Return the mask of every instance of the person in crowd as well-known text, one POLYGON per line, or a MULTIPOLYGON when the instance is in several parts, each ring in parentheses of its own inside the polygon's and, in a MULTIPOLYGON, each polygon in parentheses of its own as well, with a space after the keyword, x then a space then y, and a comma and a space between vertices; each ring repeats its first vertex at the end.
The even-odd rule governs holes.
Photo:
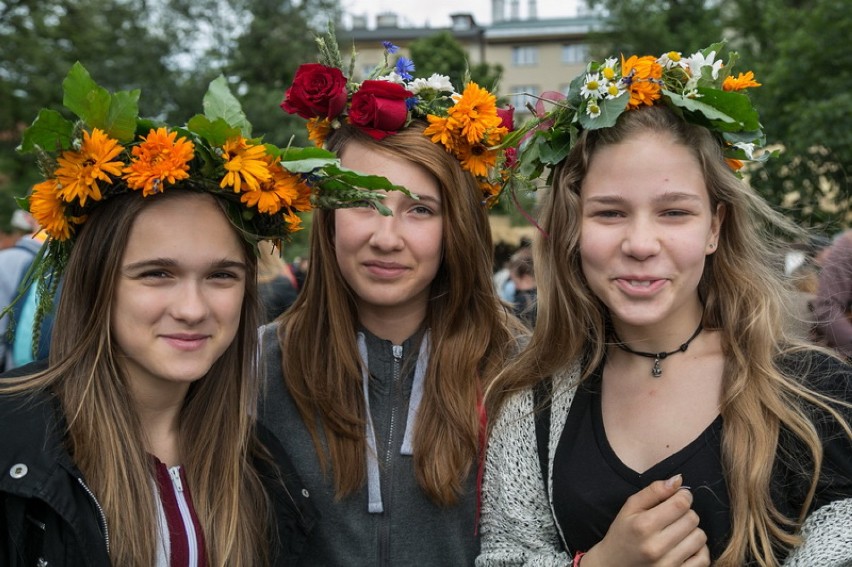
POLYGON ((836 237, 834 241, 822 256, 821 268, 818 280, 817 294, 812 303, 814 313, 815 329, 818 339, 826 345, 837 350, 843 356, 852 361, 852 230, 847 230, 836 237))
POLYGON ((784 248, 770 234, 802 235, 732 171, 754 157, 763 133, 745 89, 758 86, 752 73, 732 74, 734 57, 723 63, 720 43, 689 56, 673 51, 661 57, 624 57, 593 64, 575 81, 567 99, 542 118, 544 136, 535 131, 517 159, 527 167, 571 135, 574 141, 554 168, 539 218, 542 233, 534 243, 539 300, 538 319, 528 346, 485 394, 490 415, 498 414, 489 439, 483 492, 482 553, 476 565, 570 565, 586 567, 622 565, 744 566, 815 565, 840 567, 852 563, 852 433, 850 429, 852 369, 838 358, 789 334, 787 304, 789 286, 782 273, 784 248))
MULTIPOLYGON (((16 210, 12 215, 11 221, 12 233, 15 237, 13 245, 0 251, 0 309, 11 305, 17 296, 19 288, 39 252, 44 240, 42 236, 38 234, 38 224, 28 212, 21 210, 16 210)), ((16 326, 19 318, 13 316, 19 313, 20 309, 12 309, 7 313, 0 314, 0 372, 14 368, 13 350, 16 326)))
MULTIPOLYGON (((430 85, 416 91, 415 80, 346 82, 338 62, 300 66, 282 107, 312 120, 318 117, 308 106, 304 90, 321 83, 319 76, 344 79, 313 104, 348 98, 346 84, 355 89, 350 102, 319 116, 333 120, 329 129, 318 141, 339 154, 344 167, 383 176, 409 192, 390 192, 382 203, 393 215, 366 208, 319 211, 313 216, 308 274, 296 303, 275 323, 262 331, 262 357, 267 376, 266 395, 260 407, 260 420, 280 438, 324 517, 308 540, 312 550, 298 565, 345 566, 419 565, 436 566, 472 565, 479 550, 477 530, 477 478, 484 445, 485 418, 481 393, 514 352, 522 327, 496 295, 491 280, 492 244, 482 184, 445 145, 431 141, 422 105, 452 107, 448 79, 433 76, 430 85)), ((474 95, 481 106, 478 144, 503 134, 493 95, 471 83, 458 105, 467 104, 474 95)))
POLYGON ((298 294, 297 281, 290 266, 273 247, 272 243, 265 241, 259 245, 260 252, 258 266, 258 287, 261 304, 263 308, 263 324, 271 322, 287 309, 295 300, 298 294))
POLYGON ((522 246, 512 257, 510 261, 510 277, 514 285, 515 291, 513 299, 513 306, 516 315, 524 321, 527 326, 531 328, 535 326, 537 309, 537 291, 531 246, 522 246))
MULTIPOLYGON (((286 238, 298 223, 297 211, 309 209, 309 195, 316 190, 328 205, 337 197, 325 184, 331 179, 340 188, 339 164, 334 159, 315 169, 287 161, 294 171, 309 172, 309 177, 289 172, 276 157, 280 150, 245 139, 241 124, 231 125, 217 111, 233 118, 243 112, 221 83, 207 93, 208 113, 180 129, 139 119, 129 92, 109 93, 95 85, 82 65, 76 64, 64 82, 65 103, 81 120, 36 121, 24 135, 60 149, 49 178, 33 187, 28 206, 49 237, 32 276, 45 304, 52 298, 40 275, 53 272, 64 276, 48 364, 27 365, 0 381, 0 564, 14 566, 226 566, 290 565, 305 548, 306 538, 318 517, 286 454, 271 433, 256 425, 258 322, 256 245, 259 240, 286 238), (68 140, 56 133, 75 132, 68 140)), ((370 199, 346 192, 338 201, 370 199)))

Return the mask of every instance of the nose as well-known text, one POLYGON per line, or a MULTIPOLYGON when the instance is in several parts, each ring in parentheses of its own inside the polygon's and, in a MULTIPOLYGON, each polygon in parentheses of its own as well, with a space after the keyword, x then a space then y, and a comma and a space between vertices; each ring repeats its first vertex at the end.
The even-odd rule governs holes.
POLYGON ((383 216, 377 213, 372 219, 373 225, 373 230, 369 240, 370 246, 382 251, 393 251, 402 249, 404 245, 401 223, 398 216, 383 216))
POLYGON ((204 292, 202 283, 194 281, 187 281, 179 285, 176 293, 173 299, 171 312, 173 317, 177 320, 193 325, 199 323, 206 317, 209 312, 208 300, 204 292))
POLYGON ((644 260, 659 253, 661 246, 661 240, 660 227, 648 219, 636 219, 625 228, 625 233, 622 242, 622 252, 627 255, 638 260, 644 260))

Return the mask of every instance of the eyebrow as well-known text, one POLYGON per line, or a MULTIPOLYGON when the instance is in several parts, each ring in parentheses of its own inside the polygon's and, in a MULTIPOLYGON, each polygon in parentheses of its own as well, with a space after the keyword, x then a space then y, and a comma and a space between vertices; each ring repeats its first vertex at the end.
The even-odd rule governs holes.
POLYGON ((417 201, 421 202, 430 203, 439 206, 441 205, 441 199, 437 198, 430 195, 422 195, 412 192, 412 195, 416 195, 416 198, 411 198, 412 201, 417 201))
MULTIPOLYGON (((701 197, 692 193, 676 192, 667 192, 654 198, 653 202, 657 204, 664 203, 668 203, 684 201, 701 201, 701 197)), ((618 204, 626 202, 625 198, 619 195, 604 195, 602 196, 590 197, 587 201, 591 203, 610 204, 618 204)))
MULTIPOLYGON (((162 267, 174 267, 178 265, 177 261, 171 258, 152 258, 129 264, 123 266, 123 270, 138 270, 147 268, 162 267)), ((246 262, 223 259, 209 263, 210 267, 216 269, 234 269, 232 268, 247 270, 246 262)))

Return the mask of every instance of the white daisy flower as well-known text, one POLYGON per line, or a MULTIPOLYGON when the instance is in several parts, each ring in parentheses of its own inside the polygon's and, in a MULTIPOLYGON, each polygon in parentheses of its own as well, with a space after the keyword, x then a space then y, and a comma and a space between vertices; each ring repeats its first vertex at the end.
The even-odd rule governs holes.
POLYGON ((744 151, 748 159, 751 160, 753 159, 754 150, 757 144, 751 143, 741 142, 733 143, 734 147, 735 147, 740 149, 744 151))
POLYGON ((688 60, 684 58, 680 52, 671 51, 662 55, 656 62, 666 69, 670 69, 678 66, 686 68, 688 64, 688 60))
POLYGON ((586 113, 592 118, 597 118, 601 113, 601 109, 597 103, 594 99, 590 99, 586 106, 586 113))
POLYGON ((626 92, 626 86, 623 82, 619 81, 620 82, 613 82, 609 83, 606 87, 606 98, 611 99, 618 98, 626 92))
POLYGON ((604 61, 599 70, 604 79, 611 81, 615 80, 617 73, 617 67, 618 59, 614 58, 608 58, 604 61))
POLYGON ((408 90, 414 94, 417 94, 424 90, 431 89, 440 92, 455 92, 448 76, 437 74, 433 74, 427 79, 421 78, 417 78, 408 84, 408 90))
POLYGON ((723 65, 723 60, 715 61, 716 52, 712 51, 705 57, 701 52, 697 52, 688 58, 686 68, 688 68, 694 77, 700 77, 702 74, 702 69, 705 67, 711 67, 712 71, 712 77, 714 80, 718 78, 718 74, 723 65))
POLYGON ((581 89, 581 95, 587 98, 592 98, 597 99, 606 95, 606 89, 607 83, 605 79, 602 79, 600 73, 590 73, 586 75, 586 79, 581 89))
POLYGON ((397 73, 393 69, 389 74, 382 76, 376 78, 376 80, 383 81, 404 85, 405 81, 402 76, 397 73))

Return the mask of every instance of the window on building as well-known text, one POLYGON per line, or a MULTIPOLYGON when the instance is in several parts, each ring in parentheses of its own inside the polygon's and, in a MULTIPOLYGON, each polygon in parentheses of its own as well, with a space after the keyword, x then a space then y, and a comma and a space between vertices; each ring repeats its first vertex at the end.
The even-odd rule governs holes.
POLYGON ((538 99, 534 98, 540 94, 540 88, 535 85, 520 85, 512 87, 510 90, 511 98, 511 104, 519 111, 526 111, 526 107, 527 103, 534 105, 538 99))
POLYGON ((589 47, 585 44, 564 44, 562 47, 562 55, 561 59, 563 64, 569 64, 584 63, 588 60, 589 54, 589 47))
POLYGON ((532 66, 538 64, 538 46, 517 46, 512 48, 512 64, 515 66, 532 66))

